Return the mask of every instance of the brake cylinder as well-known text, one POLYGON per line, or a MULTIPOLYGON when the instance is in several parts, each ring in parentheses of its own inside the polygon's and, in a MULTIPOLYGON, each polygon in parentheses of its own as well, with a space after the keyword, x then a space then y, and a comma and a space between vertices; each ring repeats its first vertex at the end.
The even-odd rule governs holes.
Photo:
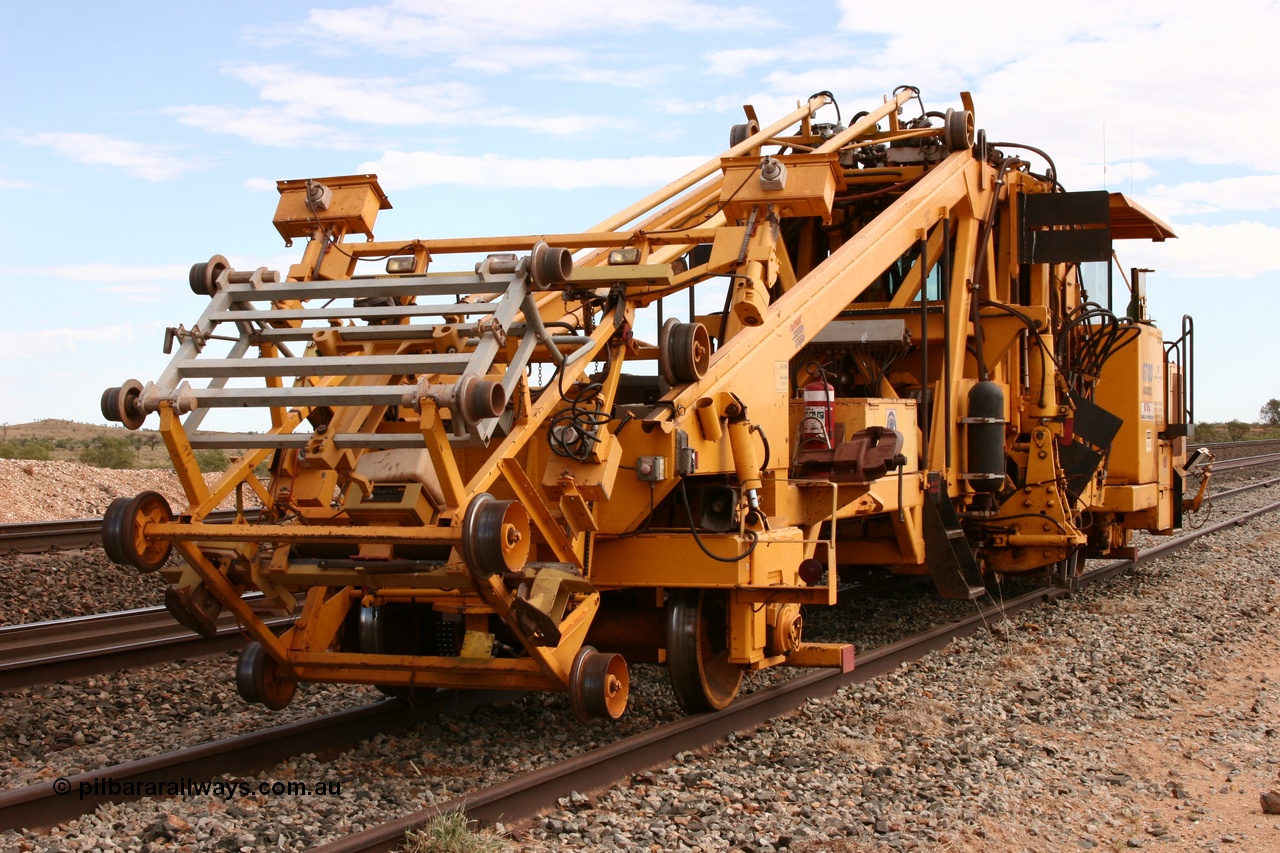
POLYGON ((1005 476, 1004 439, 1004 395, 1000 385, 990 381, 980 381, 971 388, 968 395, 968 416, 963 419, 967 433, 967 469, 965 478, 976 492, 998 492, 1005 476))

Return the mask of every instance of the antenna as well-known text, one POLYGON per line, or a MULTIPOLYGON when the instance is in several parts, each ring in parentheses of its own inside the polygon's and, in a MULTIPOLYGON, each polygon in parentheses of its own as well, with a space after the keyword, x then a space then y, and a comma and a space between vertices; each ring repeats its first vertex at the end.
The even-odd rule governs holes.
POLYGON ((1102 131, 1102 154, 1103 176, 1103 182, 1104 190, 1108 189, 1107 176, 1107 165, 1106 142, 1106 124, 1103 122, 1102 131))

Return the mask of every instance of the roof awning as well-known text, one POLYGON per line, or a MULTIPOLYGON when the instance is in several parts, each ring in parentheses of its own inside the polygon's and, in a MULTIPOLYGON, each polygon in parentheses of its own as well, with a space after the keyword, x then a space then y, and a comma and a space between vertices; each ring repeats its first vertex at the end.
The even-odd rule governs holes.
POLYGON ((1151 214, 1131 199, 1119 192, 1109 193, 1110 225, 1112 239, 1148 239, 1158 242, 1178 237, 1169 225, 1151 214))

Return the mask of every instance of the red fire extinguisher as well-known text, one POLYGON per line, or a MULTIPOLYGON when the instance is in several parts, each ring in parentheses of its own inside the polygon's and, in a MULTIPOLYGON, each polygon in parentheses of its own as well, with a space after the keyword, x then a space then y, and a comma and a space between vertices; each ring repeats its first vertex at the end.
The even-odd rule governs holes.
POLYGON ((803 390, 804 408, 800 428, 800 449, 829 449, 833 448, 834 409, 835 387, 824 378, 808 383, 803 390))

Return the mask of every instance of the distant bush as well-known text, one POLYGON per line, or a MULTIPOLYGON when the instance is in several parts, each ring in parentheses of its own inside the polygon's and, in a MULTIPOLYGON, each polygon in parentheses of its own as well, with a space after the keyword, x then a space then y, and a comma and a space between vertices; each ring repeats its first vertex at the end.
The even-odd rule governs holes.
POLYGON ((138 451, 127 437, 106 435, 92 439, 79 456, 79 461, 85 464, 103 468, 128 469, 135 467, 138 451))
POLYGON ((1221 440, 1222 428, 1220 424, 1212 423, 1195 423, 1195 441, 1200 442, 1216 442, 1221 440))
POLYGON ((0 441, 0 458, 48 461, 52 460, 53 444, 46 439, 21 438, 12 440, 0 441))
POLYGON ((1224 425, 1229 440, 1235 442, 1242 441, 1247 438, 1251 430, 1251 425, 1237 420, 1230 420, 1224 425))
POLYGON ((230 464, 230 459, 224 451, 216 449, 203 449, 194 451, 195 458, 202 472, 206 473, 226 471, 230 464))

